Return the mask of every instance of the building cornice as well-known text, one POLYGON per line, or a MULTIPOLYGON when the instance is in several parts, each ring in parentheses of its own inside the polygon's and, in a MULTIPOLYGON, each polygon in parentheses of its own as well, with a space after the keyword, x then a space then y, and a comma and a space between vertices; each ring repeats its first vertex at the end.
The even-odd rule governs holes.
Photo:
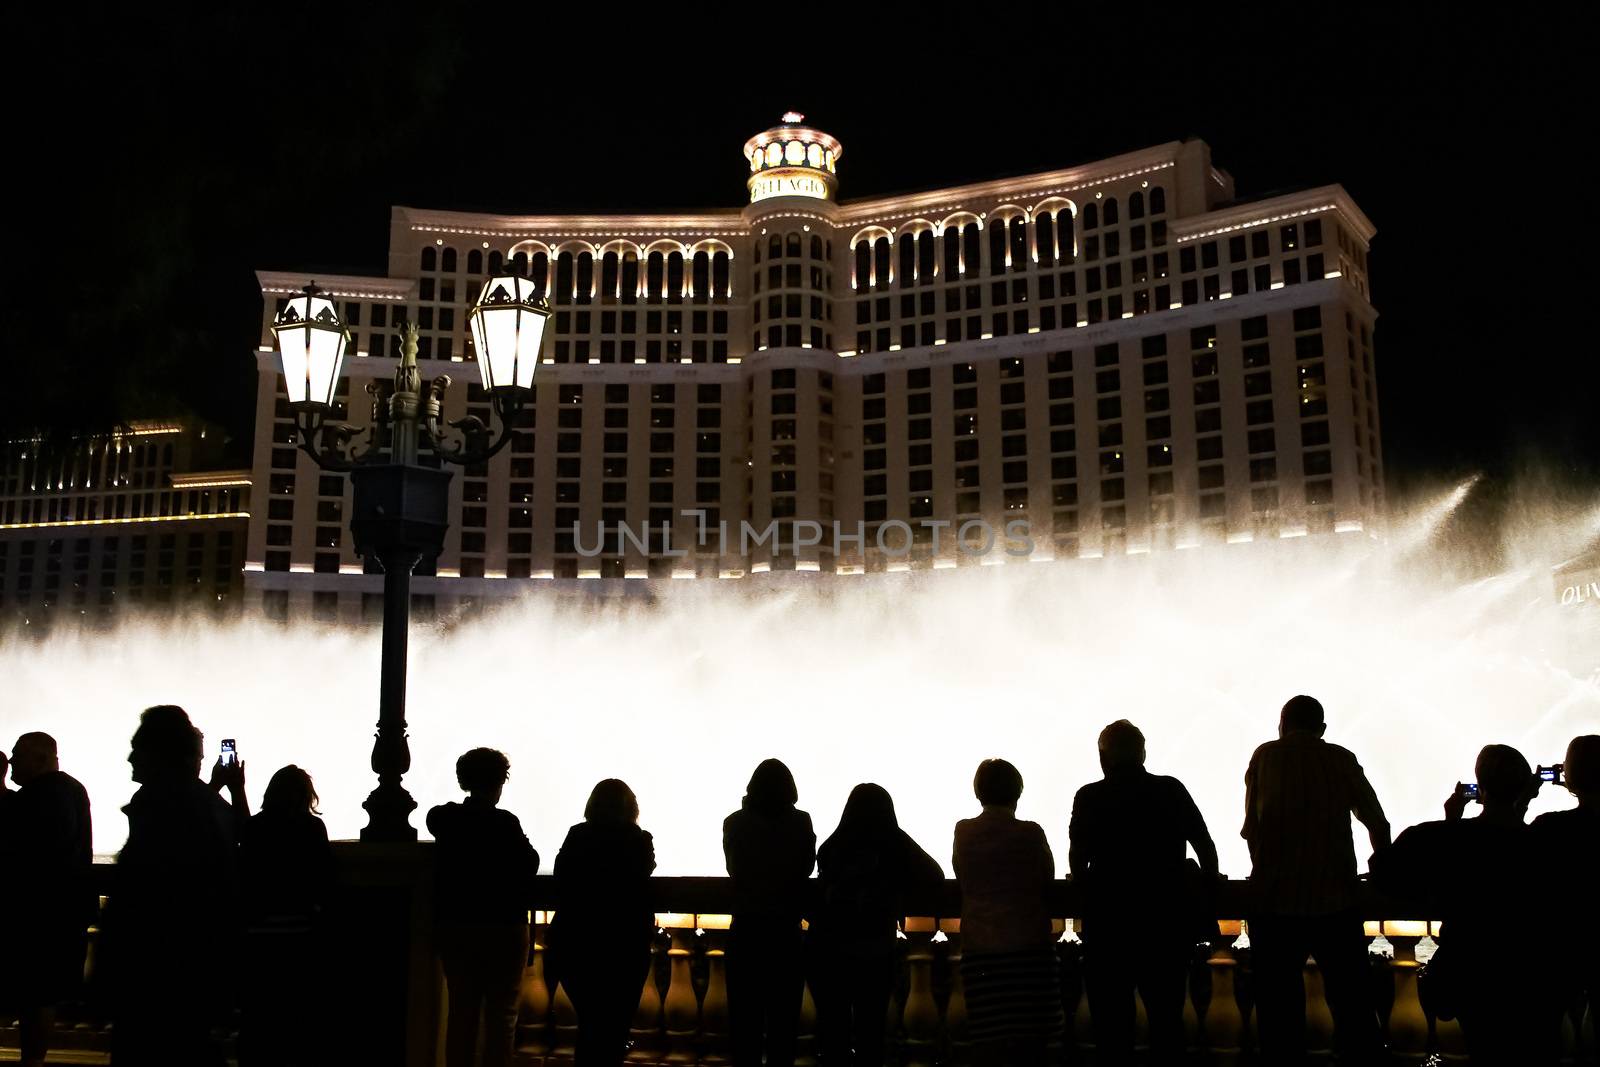
POLYGON ((1176 241, 1181 243, 1328 211, 1337 211, 1364 244, 1369 244, 1377 230, 1341 185, 1333 184, 1299 192, 1235 204, 1207 213, 1172 219, 1168 227, 1176 241))
POLYGON ((1066 194, 1174 167, 1183 147, 1182 141, 1168 143, 1070 168, 903 195, 883 197, 840 203, 841 225, 856 225, 875 220, 875 216, 896 217, 911 213, 961 209, 966 201, 1000 199, 1023 195, 1040 197, 1066 194))
POLYGON ((652 237, 671 239, 692 236, 741 236, 749 231, 740 208, 714 212, 640 215, 541 215, 515 216, 421 209, 396 204, 391 211, 394 222, 408 229, 423 233, 491 238, 498 237, 533 239, 652 237))
POLYGON ((267 271, 257 270, 256 274, 263 294, 280 295, 292 295, 300 293, 307 284, 314 282, 331 296, 348 299, 407 301, 415 297, 417 283, 416 279, 295 272, 267 271))

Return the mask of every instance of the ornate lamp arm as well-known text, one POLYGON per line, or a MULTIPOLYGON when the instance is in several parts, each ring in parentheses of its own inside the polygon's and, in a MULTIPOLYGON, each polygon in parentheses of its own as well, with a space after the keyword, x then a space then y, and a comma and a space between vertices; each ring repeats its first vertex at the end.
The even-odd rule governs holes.
POLYGON ((514 433, 519 415, 525 404, 526 391, 514 388, 497 390, 491 399, 499 422, 498 435, 491 440, 491 430, 475 415, 445 422, 442 417, 443 396, 453 382, 449 375, 440 375, 429 383, 423 405, 424 429, 436 453, 442 458, 458 465, 468 466, 482 463, 505 448, 514 433), (445 426, 456 431, 456 437, 447 436, 445 426))
POLYGON ((312 409, 297 413, 296 424, 299 440, 299 447, 323 469, 339 471, 349 471, 361 465, 377 452, 377 437, 371 433, 377 426, 358 427, 348 423, 327 420, 325 411, 312 409), (368 436, 368 445, 359 452, 352 451, 352 441, 361 436, 368 436))

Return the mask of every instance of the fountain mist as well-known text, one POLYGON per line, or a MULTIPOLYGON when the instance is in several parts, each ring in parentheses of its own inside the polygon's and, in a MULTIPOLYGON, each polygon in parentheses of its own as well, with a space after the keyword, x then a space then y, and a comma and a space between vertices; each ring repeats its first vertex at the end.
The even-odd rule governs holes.
MULTIPOLYGON (((1547 513, 1503 553, 1512 562, 1490 577, 1455 578, 1462 546, 1436 544, 1435 532, 1471 488, 1464 484, 1401 522, 1382 545, 1358 534, 1056 565, 1029 564, 780 584, 681 583, 655 604, 564 606, 537 594, 475 622, 413 636, 410 694, 413 769, 406 782, 423 808, 455 796, 453 758, 475 744, 503 748, 514 764, 505 799, 549 862, 595 780, 618 775, 635 786, 665 874, 721 873, 720 819, 737 805, 750 769, 771 754, 790 763, 821 835, 829 832, 852 784, 877 780, 895 795, 903 825, 947 865, 952 823, 975 809, 969 782, 978 759, 997 754, 1016 762, 1028 782, 1020 814, 1042 821, 1063 866, 1072 793, 1099 774, 1094 739, 1106 722, 1127 716, 1147 733, 1150 769, 1184 779, 1206 816, 1229 874, 1243 876, 1242 777, 1251 749, 1274 734, 1277 708, 1294 692, 1317 694, 1330 713, 1329 738, 1357 752, 1396 826, 1435 816, 1456 779, 1470 778, 1476 749, 1489 741, 1515 744, 1534 762, 1557 762, 1572 735, 1600 731, 1600 649, 1575 646, 1577 628, 1555 602, 1548 568, 1595 536, 1593 505, 1566 519, 1547 513)), ((127 624, 110 635, 85 632, 0 644, 6 690, 0 737, 46 728, 61 741, 64 767, 86 782, 96 807, 96 848, 115 851, 127 829, 118 809, 133 791, 124 759, 139 708, 164 701, 186 706, 214 749, 223 736, 237 737, 255 798, 276 766, 295 761, 314 774, 332 834, 353 837, 363 823, 378 671, 378 634, 301 626, 191 622, 127 624)), ((1534 810, 1569 806, 1566 791, 1546 788, 1534 810)))

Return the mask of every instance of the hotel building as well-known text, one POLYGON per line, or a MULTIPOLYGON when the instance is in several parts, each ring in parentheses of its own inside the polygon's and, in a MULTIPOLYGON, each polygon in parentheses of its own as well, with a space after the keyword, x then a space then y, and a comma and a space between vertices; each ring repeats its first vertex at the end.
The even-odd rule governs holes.
POLYGON ((229 613, 239 607, 251 481, 249 471, 215 469, 225 453, 221 433, 194 420, 136 422, 111 433, 80 438, 63 449, 36 440, 0 443, 0 621, 10 626, 45 627, 64 619, 104 621, 133 611, 205 607, 229 613))
MULTIPOLYGON (((843 146, 793 113, 743 146, 749 173, 744 206, 686 214, 504 216, 394 207, 385 278, 264 271, 253 481, 261 487, 244 557, 246 596, 275 616, 376 617, 382 578, 352 553, 348 482, 299 453, 269 328, 285 300, 313 279, 335 298, 353 337, 341 387, 352 423, 370 422, 369 390, 388 390, 404 320, 418 325, 421 373, 476 383, 466 315, 488 272, 511 260, 544 290, 553 312, 533 404, 508 449, 453 479, 447 546, 412 585, 419 610, 453 610, 534 587, 617 594, 658 588, 655 578, 737 579, 781 570, 847 574, 1034 560, 1069 560, 1253 540, 1376 533, 1384 511, 1367 258, 1374 227, 1337 184, 1243 202, 1202 141, 1174 142, 1062 170, 890 197, 840 201, 843 146), (966 524, 970 541, 1020 518, 1030 534, 1017 555, 960 551, 955 534, 966 524)), ((459 384, 446 396, 447 417, 490 416, 482 390, 459 384)))

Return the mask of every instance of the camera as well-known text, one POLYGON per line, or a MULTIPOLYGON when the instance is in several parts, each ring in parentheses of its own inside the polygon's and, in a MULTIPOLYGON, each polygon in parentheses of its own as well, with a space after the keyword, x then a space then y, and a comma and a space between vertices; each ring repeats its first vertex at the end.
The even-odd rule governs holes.
POLYGON ((1536 771, 1537 776, 1542 782, 1557 785, 1564 785, 1564 765, 1560 763, 1548 766, 1539 766, 1536 771))
POLYGON ((220 762, 225 766, 232 766, 238 763, 235 739, 227 738, 221 741, 221 747, 220 762))
POLYGON ((1476 801, 1480 799, 1480 795, 1479 786, 1475 783, 1461 783, 1458 788, 1458 795, 1468 801, 1476 801))

